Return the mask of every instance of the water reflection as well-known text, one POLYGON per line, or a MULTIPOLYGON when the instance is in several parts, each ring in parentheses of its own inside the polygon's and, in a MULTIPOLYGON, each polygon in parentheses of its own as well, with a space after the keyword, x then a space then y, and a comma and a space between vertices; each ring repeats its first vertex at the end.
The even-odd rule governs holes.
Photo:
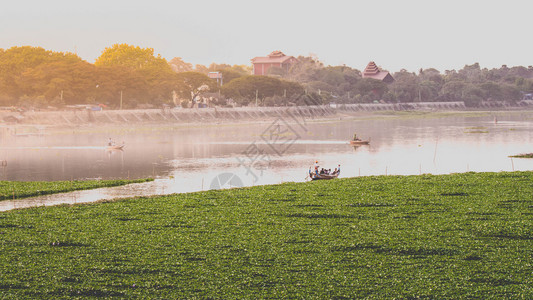
POLYGON ((50 206, 62 204, 71 204, 95 202, 105 200, 128 198, 140 196, 164 194, 168 194, 164 187, 171 185, 169 178, 152 182, 130 184, 130 185, 115 187, 76 191, 72 192, 21 199, 0 201, 0 211, 5 211, 15 209, 44 206, 50 206))
MULTIPOLYGON (((9 162, 1 171, 2 180, 71 180, 91 178, 109 179, 155 177, 154 182, 131 186, 80 192, 63 196, 54 195, 27 201, 37 203, 55 203, 60 198, 77 202, 96 201, 118 196, 127 197, 198 191, 209 189, 220 174, 233 174, 244 186, 305 181, 308 169, 316 159, 325 168, 333 168, 341 163, 342 169, 340 177, 379 175, 413 175, 426 173, 439 174, 466 172, 533 170, 533 160, 508 158, 513 154, 533 152, 530 146, 533 136, 531 113, 500 115, 496 124, 492 116, 480 117, 451 117, 435 119, 392 119, 310 122, 302 126, 292 126, 299 130, 295 133, 286 130, 284 137, 299 137, 295 139, 277 139, 278 145, 272 145, 272 132, 265 131, 271 124, 209 126, 205 127, 101 128, 62 130, 34 138, 3 136, 0 145, 0 158, 9 162), (116 140, 127 141, 124 151, 108 151, 105 144, 110 136, 116 140), (370 145, 355 147, 347 143, 355 131, 363 139, 371 138, 370 145)), ((1 207, 21 207, 23 199, 13 202, 0 202, 1 207)))

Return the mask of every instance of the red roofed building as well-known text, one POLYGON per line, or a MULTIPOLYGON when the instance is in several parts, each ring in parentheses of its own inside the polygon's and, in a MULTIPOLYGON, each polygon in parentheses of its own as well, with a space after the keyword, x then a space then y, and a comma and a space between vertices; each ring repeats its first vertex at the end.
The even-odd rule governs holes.
POLYGON ((373 61, 369 62, 362 75, 363 78, 371 78, 382 81, 386 83, 391 83, 395 80, 394 79, 390 74, 389 72, 385 71, 381 71, 373 61))
POLYGON ((268 75, 268 70, 272 67, 277 67, 282 69, 288 71, 291 65, 297 61, 296 57, 291 56, 287 56, 279 50, 275 50, 266 57, 256 57, 251 60, 253 65, 253 70, 252 75, 268 75))

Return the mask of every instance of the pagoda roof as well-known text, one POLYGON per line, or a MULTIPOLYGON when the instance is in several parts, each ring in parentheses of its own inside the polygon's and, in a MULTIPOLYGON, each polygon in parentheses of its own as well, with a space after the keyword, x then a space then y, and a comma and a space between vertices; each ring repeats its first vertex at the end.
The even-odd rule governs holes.
POLYGON ((388 77, 387 81, 394 80, 388 71, 383 71, 376 65, 374 61, 370 61, 372 62, 369 62, 362 74, 363 79, 364 78, 370 78, 379 80, 383 81, 388 77))
POLYGON ((370 78, 379 80, 383 81, 387 76, 388 75, 390 75, 389 72, 383 71, 381 71, 376 74, 370 75, 364 75, 363 78, 370 78))
POLYGON ((380 71, 380 70, 377 65, 376 65, 374 61, 370 61, 372 62, 369 62, 365 69, 363 73, 363 75, 368 76, 377 75, 380 71))
POLYGON ((283 63, 288 60, 295 57, 285 55, 284 53, 278 50, 271 52, 268 56, 264 57, 256 57, 252 59, 252 63, 283 63))

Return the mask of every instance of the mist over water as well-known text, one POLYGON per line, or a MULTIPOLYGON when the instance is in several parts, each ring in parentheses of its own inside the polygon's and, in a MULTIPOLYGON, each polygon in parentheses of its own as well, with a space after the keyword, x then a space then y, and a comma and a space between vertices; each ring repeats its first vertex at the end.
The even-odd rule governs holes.
POLYGON ((533 170, 533 159, 508 158, 512 155, 532 152, 533 130, 533 113, 510 113, 498 117, 498 121, 491 115, 474 117, 460 116, 433 118, 394 118, 384 117, 372 119, 310 121, 288 123, 280 119, 254 124, 214 124, 171 127, 167 125, 153 126, 62 128, 46 128, 35 136, 35 129, 20 126, 16 128, 0 127, 0 161, 7 162, 0 167, 0 180, 19 181, 50 181, 63 180, 156 178, 152 182, 22 199, 0 201, 0 211, 34 206, 83 203, 109 199, 191 192, 212 189, 307 181, 309 168, 318 160, 320 166, 330 170, 341 165, 340 178, 375 175, 399 175, 440 174, 470 172, 533 170), (370 140, 370 145, 354 147, 348 143, 355 131, 361 139, 370 140), (106 144, 109 138, 126 145, 123 151, 108 150, 106 144))
POLYGON ((37 135, 19 134, 35 130, 18 126, 16 136, 12 128, 2 128, 0 147, 0 159, 8 162, 0 171, 0 179, 14 181, 38 181, 133 178, 155 177, 172 179, 173 183, 169 189, 179 192, 206 189, 217 175, 225 172, 237 175, 246 186, 305 180, 308 168, 318 159, 320 166, 333 169, 340 164, 342 169, 340 177, 375 175, 408 175, 426 173, 438 174, 473 171, 505 171, 533 169, 533 160, 521 159, 509 159, 509 155, 532 152, 533 123, 530 114, 511 114, 501 117, 496 124, 492 116, 479 117, 401 118, 358 120, 335 120, 319 122, 283 123, 274 121, 257 124, 219 124, 172 127, 167 125, 155 126, 64 128, 46 128, 37 135), (347 144, 355 132, 363 139, 371 139, 370 145, 355 148, 347 144), (108 150, 106 146, 108 138, 127 144, 123 151, 108 150))

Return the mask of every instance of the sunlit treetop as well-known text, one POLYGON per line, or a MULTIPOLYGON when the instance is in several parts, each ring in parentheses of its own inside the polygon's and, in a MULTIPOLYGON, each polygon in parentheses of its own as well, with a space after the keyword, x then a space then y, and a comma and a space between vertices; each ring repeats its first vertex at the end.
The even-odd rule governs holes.
POLYGON ((0 50, 0 63, 4 65, 10 65, 17 69, 32 68, 37 66, 43 63, 47 63, 60 61, 67 62, 79 62, 83 59, 72 53, 56 52, 44 49, 40 47, 24 46, 19 47, 12 47, 6 50, 0 50))
POLYGON ((99 58, 95 61, 95 66, 124 66, 139 70, 149 69, 153 68, 160 69, 166 69, 171 70, 170 66, 164 58, 162 58, 160 54, 154 56, 154 48, 143 48, 126 44, 115 44, 111 47, 108 47, 104 50, 99 58))

